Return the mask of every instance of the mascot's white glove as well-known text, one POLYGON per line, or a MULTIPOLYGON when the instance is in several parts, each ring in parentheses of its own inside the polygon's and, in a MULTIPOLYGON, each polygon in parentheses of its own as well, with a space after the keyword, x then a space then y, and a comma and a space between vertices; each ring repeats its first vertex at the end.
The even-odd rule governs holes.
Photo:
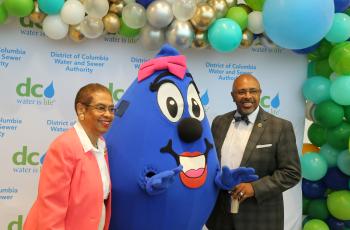
POLYGON ((216 185, 221 189, 226 190, 230 190, 234 188, 237 185, 243 182, 249 182, 254 181, 258 179, 258 177, 255 173, 255 169, 253 168, 240 167, 235 169, 230 169, 226 166, 222 166, 222 171, 218 171, 217 176, 216 174, 215 181, 216 185))
POLYGON ((143 185, 139 185, 150 195, 157 195, 162 193, 166 191, 169 186, 173 183, 175 178, 182 170, 182 165, 179 166, 171 170, 167 170, 156 174, 151 177, 145 177, 144 183, 146 183, 143 185))

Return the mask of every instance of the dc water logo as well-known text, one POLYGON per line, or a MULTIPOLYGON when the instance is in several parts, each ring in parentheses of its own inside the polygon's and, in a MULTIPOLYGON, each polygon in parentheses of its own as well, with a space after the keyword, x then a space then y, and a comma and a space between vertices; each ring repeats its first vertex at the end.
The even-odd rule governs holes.
POLYGON ((279 93, 277 93, 274 97, 268 96, 270 95, 265 95, 261 97, 260 101, 260 105, 262 108, 275 115, 279 115, 280 111, 280 100, 279 93))
POLYGON ((108 88, 111 93, 113 97, 113 100, 116 102, 120 101, 119 100, 122 96, 125 91, 124 89, 120 88, 115 88, 113 83, 110 82, 108 85, 108 88))
POLYGON ((20 23, 21 26, 19 31, 21 35, 31 37, 45 37, 45 33, 42 30, 42 26, 38 23, 34 23, 28 18, 30 17, 23 17, 19 19, 20 23))
POLYGON ((13 220, 10 222, 9 223, 7 229, 8 230, 22 230, 23 228, 23 215, 18 215, 17 219, 13 220))
POLYGON ((16 88, 16 92, 19 97, 16 102, 19 104, 43 105, 52 105, 55 101, 53 98, 55 94, 54 82, 52 80, 49 85, 45 86, 43 84, 37 83, 32 81, 32 78, 28 77, 27 77, 25 81, 18 84, 17 84, 16 88))
POLYGON ((200 96, 201 102, 206 113, 207 111, 208 113, 209 107, 209 97, 208 90, 206 90, 204 94, 200 96))
POLYGON ((24 145, 20 150, 13 153, 12 158, 12 162, 14 165, 13 172, 19 174, 28 174, 39 173, 40 171, 41 166, 43 163, 46 153, 41 156, 39 152, 35 151, 29 150, 28 146, 24 145))

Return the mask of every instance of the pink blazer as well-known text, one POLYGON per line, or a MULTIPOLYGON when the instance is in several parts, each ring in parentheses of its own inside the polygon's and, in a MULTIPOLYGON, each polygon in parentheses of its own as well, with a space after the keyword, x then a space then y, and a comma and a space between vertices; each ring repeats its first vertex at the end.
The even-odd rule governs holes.
MULTIPOLYGON (((83 147, 74 128, 71 128, 59 136, 51 145, 46 155, 40 176, 38 192, 38 196, 30 211, 24 224, 24 230, 77 230, 81 229, 88 230, 97 230, 99 224, 102 211, 103 194, 102 181, 97 161, 92 152, 84 152, 83 147)), ((108 230, 111 213, 111 194, 105 202, 106 208, 105 230, 108 230)), ((107 153, 105 156, 108 164, 107 153)))

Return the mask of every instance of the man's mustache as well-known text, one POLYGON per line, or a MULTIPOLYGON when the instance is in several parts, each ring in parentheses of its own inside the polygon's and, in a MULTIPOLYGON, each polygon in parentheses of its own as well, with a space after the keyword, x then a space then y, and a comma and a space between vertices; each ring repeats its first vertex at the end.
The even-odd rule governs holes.
POLYGON ((244 103, 248 103, 246 102, 250 103, 254 103, 257 101, 253 99, 243 99, 239 102, 244 103))

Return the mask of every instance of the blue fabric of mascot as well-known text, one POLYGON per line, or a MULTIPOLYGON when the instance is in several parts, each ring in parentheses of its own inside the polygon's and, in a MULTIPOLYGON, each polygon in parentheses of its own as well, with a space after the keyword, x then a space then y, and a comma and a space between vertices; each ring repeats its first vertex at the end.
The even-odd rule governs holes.
POLYGON ((106 136, 107 147, 109 152, 112 188, 112 213, 110 230, 200 230, 205 223, 215 203, 219 189, 230 189, 242 181, 250 181, 256 179, 253 168, 240 168, 231 170, 225 167, 221 171, 219 165, 209 124, 201 103, 198 90, 193 78, 186 66, 186 58, 170 45, 164 45, 156 57, 142 64, 138 73, 138 77, 126 91, 118 103, 115 119, 110 130, 106 136))

